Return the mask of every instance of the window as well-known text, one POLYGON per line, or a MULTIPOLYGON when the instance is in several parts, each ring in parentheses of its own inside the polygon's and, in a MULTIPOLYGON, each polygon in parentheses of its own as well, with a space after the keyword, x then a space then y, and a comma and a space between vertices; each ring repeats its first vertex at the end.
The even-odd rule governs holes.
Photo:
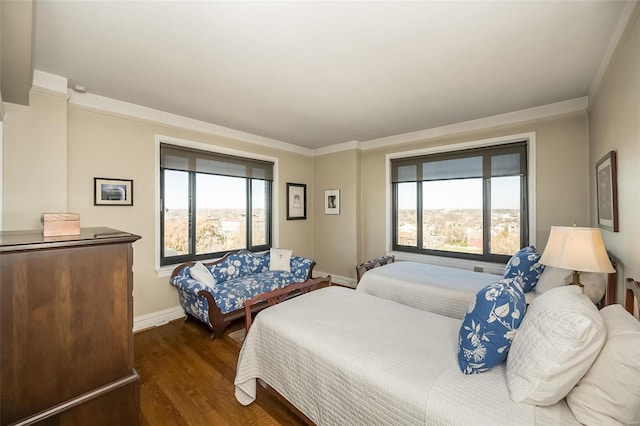
POLYGON ((393 225, 392 238, 394 250, 434 255, 472 259, 494 262, 506 262, 513 253, 528 244, 527 181, 527 142, 521 142, 467 150, 391 160, 393 225))
POLYGON ((269 249, 271 245, 271 219, 273 163, 180 147, 162 143, 160 147, 161 241, 160 265, 166 265, 221 256, 229 251, 241 249, 256 251, 269 249))

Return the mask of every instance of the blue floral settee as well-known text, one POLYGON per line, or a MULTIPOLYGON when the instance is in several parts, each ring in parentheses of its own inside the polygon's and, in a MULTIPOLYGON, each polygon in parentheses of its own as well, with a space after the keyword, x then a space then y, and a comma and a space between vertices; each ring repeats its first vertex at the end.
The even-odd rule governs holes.
POLYGON ((244 301, 261 294, 311 279, 315 260, 295 256, 291 257, 290 266, 291 272, 269 270, 270 260, 269 252, 263 255, 242 250, 229 253, 216 262, 204 263, 216 282, 213 287, 191 277, 190 269, 196 262, 184 263, 175 268, 170 279, 170 284, 177 288, 180 303, 186 314, 201 321, 212 329, 212 339, 220 337, 229 322, 244 315, 244 301))

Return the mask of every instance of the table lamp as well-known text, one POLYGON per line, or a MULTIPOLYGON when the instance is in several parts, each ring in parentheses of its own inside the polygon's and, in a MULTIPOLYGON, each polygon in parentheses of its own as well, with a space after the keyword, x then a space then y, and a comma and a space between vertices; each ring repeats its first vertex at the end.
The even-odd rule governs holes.
POLYGON ((580 272, 611 273, 615 272, 605 249, 601 233, 599 228, 552 226, 548 241, 540 261, 544 265, 566 269, 573 271, 573 281, 569 284, 584 287, 580 280, 580 272))

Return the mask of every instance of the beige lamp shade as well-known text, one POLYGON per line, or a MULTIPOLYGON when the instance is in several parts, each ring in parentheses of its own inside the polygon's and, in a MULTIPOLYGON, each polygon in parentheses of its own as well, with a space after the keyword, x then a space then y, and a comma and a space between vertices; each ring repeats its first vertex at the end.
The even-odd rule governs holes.
POLYGON ((606 252, 602 238, 600 228, 573 227, 566 227, 552 226, 549 238, 540 262, 545 265, 581 272, 613 273, 615 270, 612 265, 606 252))

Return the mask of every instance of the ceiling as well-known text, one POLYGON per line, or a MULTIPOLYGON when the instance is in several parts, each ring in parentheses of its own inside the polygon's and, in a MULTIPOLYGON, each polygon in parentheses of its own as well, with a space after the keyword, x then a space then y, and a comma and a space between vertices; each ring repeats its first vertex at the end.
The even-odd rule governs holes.
POLYGON ((625 2, 612 1, 398 2, 277 2, 37 1, 35 16, 35 69, 69 78, 69 84, 83 84, 90 93, 133 103, 308 148, 316 148, 352 141, 365 141, 452 124, 581 97, 587 95, 624 19, 625 2))

